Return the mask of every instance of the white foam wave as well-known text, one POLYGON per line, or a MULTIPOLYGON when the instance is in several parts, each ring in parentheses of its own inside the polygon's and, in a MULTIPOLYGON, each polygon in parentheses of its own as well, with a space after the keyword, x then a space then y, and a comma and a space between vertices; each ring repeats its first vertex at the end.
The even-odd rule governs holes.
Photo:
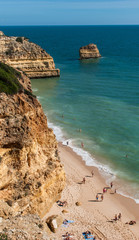
MULTIPOLYGON (((86 151, 77 147, 73 146, 72 144, 72 140, 70 140, 69 145, 76 154, 82 157, 82 158, 85 162, 87 166, 93 166, 97 167, 99 171, 104 178, 106 182, 107 185, 110 185, 110 183, 115 181, 117 180, 116 178, 117 172, 115 172, 108 166, 100 163, 94 158, 86 151)), ((122 191, 118 190, 117 193, 126 197, 129 198, 133 199, 138 205, 139 203, 139 199, 137 199, 133 197, 129 194, 125 194, 123 189, 120 190, 122 191)), ((64 143, 66 142, 65 140, 64 143)), ((119 187, 120 189, 120 186, 119 187)))
POLYGON ((107 179, 108 184, 115 179, 115 175, 113 174, 111 169, 110 167, 100 163, 94 158, 96 157, 92 157, 92 155, 83 149, 82 149, 78 147, 74 147, 76 146, 72 145, 72 141, 71 140, 71 144, 70 146, 74 152, 78 155, 82 157, 82 158, 85 162, 87 166, 94 166, 98 168, 101 173, 101 175, 103 175, 105 179, 107 179))
POLYGON ((37 92, 39 90, 36 88, 31 89, 34 91, 32 92, 37 92))
POLYGON ((132 198, 138 205, 139 203, 139 199, 137 199, 132 198))
POLYGON ((58 141, 62 142, 64 139, 63 133, 61 128, 57 126, 56 126, 52 123, 48 121, 48 127, 53 129, 53 131, 58 141))
POLYGON ((39 100, 44 98, 40 96, 37 96, 38 101, 39 100))
MULTIPOLYGON (((54 133, 55 134, 58 141, 62 142, 63 145, 67 145, 72 148, 73 151, 78 155, 82 157, 82 158, 85 162, 87 166, 94 166, 98 168, 101 174, 105 179, 107 184, 109 185, 111 181, 115 181, 116 179, 117 172, 115 172, 108 166, 98 162, 95 158, 96 157, 92 157, 92 155, 83 149, 79 147, 76 147, 74 143, 76 141, 72 139, 66 139, 64 136, 63 129, 58 126, 56 126, 52 123, 48 121, 48 126, 53 129, 54 133)), ((118 190, 117 193, 124 196, 133 199, 138 205, 139 203, 139 199, 134 198, 131 196, 124 193, 124 190, 118 190)))
POLYGON ((124 193, 122 192, 124 191, 117 191, 117 193, 125 197, 129 198, 133 200, 138 204, 139 204, 139 199, 134 198, 131 196, 124 193))

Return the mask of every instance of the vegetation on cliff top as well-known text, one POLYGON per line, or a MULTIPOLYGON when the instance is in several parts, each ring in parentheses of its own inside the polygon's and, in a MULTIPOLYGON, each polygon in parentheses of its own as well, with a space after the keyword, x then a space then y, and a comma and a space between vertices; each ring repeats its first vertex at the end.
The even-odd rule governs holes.
POLYGON ((18 78, 21 78, 21 73, 17 71, 13 68, 8 65, 4 64, 5 63, 0 62, 0 93, 4 92, 4 93, 12 95, 22 91, 26 94, 35 97, 37 97, 34 95, 29 91, 23 88, 23 87, 18 80, 18 78))
POLYGON ((3 233, 0 233, 0 240, 8 240, 7 235, 3 233))
POLYGON ((23 43, 23 38, 21 37, 17 37, 16 40, 18 42, 23 43))
POLYGON ((0 62, 0 93, 3 92, 7 94, 14 94, 22 90, 23 88, 23 86, 19 83, 18 78, 22 76, 21 75, 20 72, 17 71, 11 67, 5 64, 0 62))

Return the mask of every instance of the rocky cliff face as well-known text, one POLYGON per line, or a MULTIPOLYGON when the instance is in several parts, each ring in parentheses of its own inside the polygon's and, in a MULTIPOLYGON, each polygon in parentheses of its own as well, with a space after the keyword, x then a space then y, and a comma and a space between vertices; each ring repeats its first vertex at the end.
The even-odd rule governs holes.
POLYGON ((81 47, 79 51, 80 59, 86 59, 93 58, 97 58, 101 57, 101 56, 97 47, 95 44, 91 44, 81 47))
POLYGON ((32 94, 30 80, 25 76, 22 73, 18 79, 23 86, 22 91, 12 95, 8 95, 3 92, 0 95, 0 206, 1 204, 0 212, 0 216, 4 218, 11 216, 15 216, 20 213, 24 214, 29 213, 37 214, 42 217, 47 213, 54 202, 59 199, 61 191, 63 190, 65 182, 65 175, 63 167, 60 162, 58 154, 57 142, 52 130, 47 125, 47 120, 44 114, 41 106, 37 99, 32 94))
POLYGON ((8 219, 4 219, 0 217, 0 239, 3 240, 46 240, 53 240, 47 235, 49 235, 49 231, 50 231, 47 226, 37 215, 30 214, 22 216, 20 215, 8 219))
POLYGON ((26 73, 29 78, 53 77, 56 77, 60 75, 60 71, 59 69, 55 69, 54 59, 39 46, 33 43, 28 41, 29 40, 23 37, 9 37, 5 36, 3 32, 0 31, 0 61, 1 61, 17 69, 21 70, 26 73))

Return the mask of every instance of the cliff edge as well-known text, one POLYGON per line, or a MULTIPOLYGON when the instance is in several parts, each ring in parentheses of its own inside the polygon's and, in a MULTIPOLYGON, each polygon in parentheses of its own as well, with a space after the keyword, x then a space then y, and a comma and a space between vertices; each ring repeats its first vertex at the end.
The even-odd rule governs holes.
POLYGON ((11 37, 5 36, 3 32, 1 30, 0 32, 0 61, 1 61, 11 66, 24 72, 30 78, 54 77, 56 77, 60 76, 60 70, 55 68, 54 60, 53 59, 46 51, 36 44, 29 41, 27 38, 23 37, 11 37))
POLYGON ((12 68, 0 62, 0 206, 1 204, 0 213, 0 217, 7 219, 6 218, 20 214, 37 214, 42 218, 50 208, 59 198, 65 184, 65 173, 60 161, 58 153, 57 142, 52 129, 48 128, 47 119, 40 104, 36 98, 32 93, 30 81, 24 74, 18 72, 12 68))
POLYGON ((91 44, 84 46, 79 49, 80 60, 81 59, 86 59, 93 58, 97 58, 101 57, 101 56, 97 47, 95 44, 91 44))

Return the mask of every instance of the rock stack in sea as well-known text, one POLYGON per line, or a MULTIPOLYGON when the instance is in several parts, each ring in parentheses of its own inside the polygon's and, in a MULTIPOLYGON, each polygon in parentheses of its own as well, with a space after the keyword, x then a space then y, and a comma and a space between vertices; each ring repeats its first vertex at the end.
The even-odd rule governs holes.
POLYGON ((53 59, 46 51, 36 44, 29 41, 27 38, 23 37, 11 37, 5 36, 3 32, 1 30, 0 33, 0 61, 1 61, 11 66, 24 72, 30 78, 54 77, 60 76, 60 70, 55 68, 54 60, 53 59))
POLYGON ((84 46, 79 49, 80 60, 81 59, 86 59, 93 58, 97 58, 101 57, 101 56, 97 47, 95 44, 91 44, 84 46))
POLYGON ((52 129, 48 128, 47 119, 40 104, 36 98, 32 93, 30 81, 28 77, 9 66, 2 63, 0 63, 0 207, 0 217, 7 219, 7 218, 16 216, 22 214, 38 214, 41 218, 48 212, 54 202, 58 200, 65 185, 65 173, 58 154, 58 147, 56 139, 52 129))

